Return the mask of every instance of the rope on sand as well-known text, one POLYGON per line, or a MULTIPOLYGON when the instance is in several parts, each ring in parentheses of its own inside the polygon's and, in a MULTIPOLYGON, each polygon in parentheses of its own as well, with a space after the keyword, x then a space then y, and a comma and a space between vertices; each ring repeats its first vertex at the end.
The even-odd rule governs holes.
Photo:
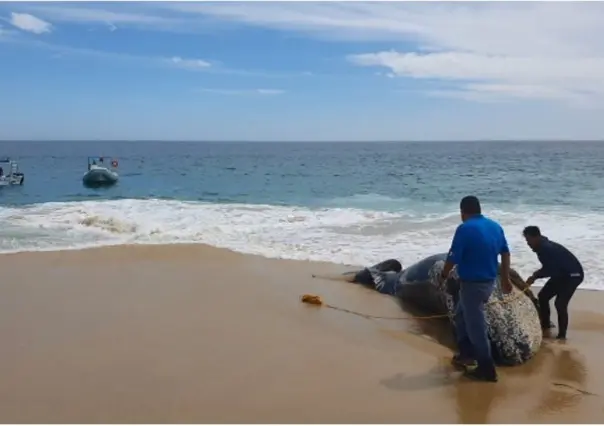
MULTIPOLYGON (((367 314, 332 305, 325 303, 320 296, 311 294, 305 294, 301 296, 301 302, 309 305, 320 306, 343 312, 349 313, 355 315, 368 319, 397 320, 424 320, 450 318, 450 314, 445 314, 422 316, 404 316, 390 317, 367 314)), ((529 291, 530 287, 527 287, 512 297, 501 300, 495 300, 486 304, 486 305, 501 304, 505 304, 510 303, 524 296, 529 291)))
POLYGON ((412 316, 406 317, 391 317, 381 316, 366 314, 359 312, 339 307, 325 303, 320 296, 316 295, 309 294, 305 294, 301 296, 301 302, 304 303, 317 306, 320 306, 347 313, 362 317, 368 319, 398 320, 417 319, 427 319, 448 318, 448 315, 436 315, 416 317, 412 316))

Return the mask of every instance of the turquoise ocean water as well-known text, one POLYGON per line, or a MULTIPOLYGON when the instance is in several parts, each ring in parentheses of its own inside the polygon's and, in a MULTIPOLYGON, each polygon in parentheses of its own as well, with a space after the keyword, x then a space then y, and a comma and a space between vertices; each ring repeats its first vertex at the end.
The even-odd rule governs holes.
POLYGON ((0 252, 49 250, 120 244, 201 243, 272 257, 330 261, 351 264, 368 264, 392 257, 400 259, 404 265, 436 252, 446 251, 455 227, 459 222, 458 203, 463 195, 474 194, 481 199, 485 214, 503 223, 513 251, 513 266, 526 275, 538 266, 535 255, 526 248, 520 232, 528 223, 540 226, 545 234, 574 250, 586 267, 586 288, 604 288, 601 277, 604 273, 604 143, 578 142, 293 143, 77 142, 0 142, 0 155, 18 160, 26 179, 23 187, 0 188, 0 252), (85 189, 81 182, 89 154, 119 158, 120 184, 108 189, 85 189))

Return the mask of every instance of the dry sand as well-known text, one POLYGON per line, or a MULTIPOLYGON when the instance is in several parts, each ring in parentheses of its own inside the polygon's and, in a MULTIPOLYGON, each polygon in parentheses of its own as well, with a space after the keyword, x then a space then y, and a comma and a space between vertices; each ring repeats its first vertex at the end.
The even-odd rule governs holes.
POLYGON ((0 320, 0 422, 160 423, 201 422, 348 422, 395 423, 418 422, 477 423, 492 422, 601 422, 604 418, 604 315, 600 314, 604 293, 582 291, 573 299, 568 343, 546 342, 538 356, 522 367, 500 368, 500 383, 472 383, 451 370, 447 362, 452 353, 443 322, 432 320, 371 320, 326 308, 318 308, 299 303, 301 293, 320 294, 328 303, 370 314, 393 316, 406 315, 393 299, 352 284, 311 278, 311 273, 339 273, 344 267, 327 264, 266 259, 203 246, 142 246, 0 256, 0 320))

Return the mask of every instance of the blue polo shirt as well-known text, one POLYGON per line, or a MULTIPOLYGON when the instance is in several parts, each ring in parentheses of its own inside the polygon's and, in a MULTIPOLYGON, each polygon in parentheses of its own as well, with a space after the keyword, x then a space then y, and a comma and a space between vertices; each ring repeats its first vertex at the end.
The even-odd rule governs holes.
POLYGON ((448 260, 457 265, 457 270, 460 280, 474 282, 495 280, 498 273, 498 255, 505 253, 510 253, 503 229, 498 223, 481 215, 475 215, 457 227, 448 256, 448 260))

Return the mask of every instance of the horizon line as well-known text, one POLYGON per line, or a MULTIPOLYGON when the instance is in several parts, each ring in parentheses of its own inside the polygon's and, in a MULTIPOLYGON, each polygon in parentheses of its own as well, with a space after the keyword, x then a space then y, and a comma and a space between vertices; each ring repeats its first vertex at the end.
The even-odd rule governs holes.
POLYGON ((416 140, 412 139, 406 140, 292 140, 288 141, 268 140, 232 140, 228 139, 222 140, 184 139, 0 139, 0 143, 21 142, 43 142, 47 143, 60 142, 117 142, 134 143, 155 142, 178 143, 281 143, 285 144, 296 143, 487 143, 510 142, 546 143, 567 142, 604 142, 604 139, 516 139, 456 139, 416 140))

